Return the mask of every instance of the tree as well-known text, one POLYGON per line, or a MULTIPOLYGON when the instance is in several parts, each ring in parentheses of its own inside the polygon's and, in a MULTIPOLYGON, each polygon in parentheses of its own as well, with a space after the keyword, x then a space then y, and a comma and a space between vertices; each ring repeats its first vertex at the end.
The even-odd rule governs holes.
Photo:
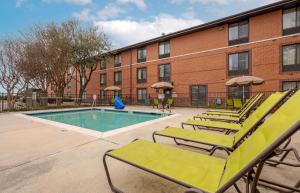
MULTIPOLYGON (((30 28, 26 33, 22 34, 24 43, 26 48, 25 57, 24 62, 22 68, 26 76, 29 77, 31 83, 36 87, 42 88, 43 90, 47 90, 49 85, 50 85, 56 96, 62 99, 63 97, 65 88, 71 80, 68 75, 68 70, 71 66, 72 48, 73 26, 73 22, 68 21, 60 24, 54 23, 49 24, 45 25, 37 25, 30 28)), ((60 105, 61 100, 57 100, 60 105)))
POLYGON ((0 84, 4 89, 7 93, 7 99, 8 109, 12 109, 14 107, 16 100, 20 94, 26 88, 27 82, 22 73, 19 67, 23 60, 23 58, 24 48, 22 43, 15 39, 9 38, 2 40, 2 45, 0 49, 0 84))
POLYGON ((82 97, 85 90, 92 77, 93 72, 97 69, 97 63, 101 62, 106 59, 106 55, 107 55, 111 47, 107 37, 104 33, 99 31, 98 27, 88 26, 84 27, 78 24, 80 23, 74 21, 69 22, 73 23, 72 52, 72 64, 78 74, 79 78, 79 98, 78 103, 80 104, 82 101, 82 97))
POLYGON ((24 42, 24 54, 23 61, 20 65, 20 69, 24 75, 28 80, 28 85, 31 87, 35 88, 40 89, 43 91, 47 92, 49 85, 51 81, 47 68, 46 63, 43 62, 41 51, 42 50, 38 44, 39 43, 33 42, 24 42))

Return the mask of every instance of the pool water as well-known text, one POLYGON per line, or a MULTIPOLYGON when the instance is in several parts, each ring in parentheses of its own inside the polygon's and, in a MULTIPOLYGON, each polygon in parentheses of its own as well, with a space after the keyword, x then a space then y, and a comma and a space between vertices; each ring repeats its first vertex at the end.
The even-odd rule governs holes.
POLYGON ((125 112, 106 110, 92 109, 94 110, 87 110, 71 111, 59 112, 43 113, 31 114, 31 116, 67 124, 85 128, 94 130, 102 132, 110 131, 116 129, 132 125, 160 118, 165 114, 153 113, 130 112, 124 111, 125 112))

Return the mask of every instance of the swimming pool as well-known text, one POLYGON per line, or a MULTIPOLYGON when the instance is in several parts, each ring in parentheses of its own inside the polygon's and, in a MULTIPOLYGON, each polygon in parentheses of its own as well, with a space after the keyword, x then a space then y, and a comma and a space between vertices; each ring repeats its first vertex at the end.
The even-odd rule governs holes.
POLYGON ((36 113, 26 114, 28 115, 39 118, 52 121, 75 126, 101 132, 106 132, 129 126, 157 119, 158 119, 169 115, 165 113, 151 113, 131 111, 119 111, 104 109, 87 109, 85 110, 78 110, 66 111, 52 112, 36 113))

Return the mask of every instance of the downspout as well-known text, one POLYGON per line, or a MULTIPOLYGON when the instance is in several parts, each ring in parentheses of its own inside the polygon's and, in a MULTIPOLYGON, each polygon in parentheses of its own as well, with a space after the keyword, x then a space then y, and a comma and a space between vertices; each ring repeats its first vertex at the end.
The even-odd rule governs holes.
POLYGON ((132 104, 132 48, 130 51, 130 104, 132 104))

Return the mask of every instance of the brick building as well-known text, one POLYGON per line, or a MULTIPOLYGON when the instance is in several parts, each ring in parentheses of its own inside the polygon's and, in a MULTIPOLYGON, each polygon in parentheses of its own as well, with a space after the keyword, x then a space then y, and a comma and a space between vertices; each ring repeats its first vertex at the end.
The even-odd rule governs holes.
POLYGON ((252 86, 245 88, 249 93, 275 91, 300 86, 300 0, 285 0, 204 24, 149 40, 115 50, 106 63, 99 64, 99 68, 87 88, 87 94, 98 94, 103 98, 108 95, 104 90, 107 86, 116 85, 120 87, 123 97, 132 98, 141 102, 157 92, 150 85, 160 81, 166 81, 172 83, 174 87, 172 91, 177 93, 178 100, 184 100, 184 104, 205 104, 214 98, 240 97, 241 87, 228 87, 224 84, 232 77, 243 75, 251 75, 263 78, 265 83, 258 86, 252 86))

